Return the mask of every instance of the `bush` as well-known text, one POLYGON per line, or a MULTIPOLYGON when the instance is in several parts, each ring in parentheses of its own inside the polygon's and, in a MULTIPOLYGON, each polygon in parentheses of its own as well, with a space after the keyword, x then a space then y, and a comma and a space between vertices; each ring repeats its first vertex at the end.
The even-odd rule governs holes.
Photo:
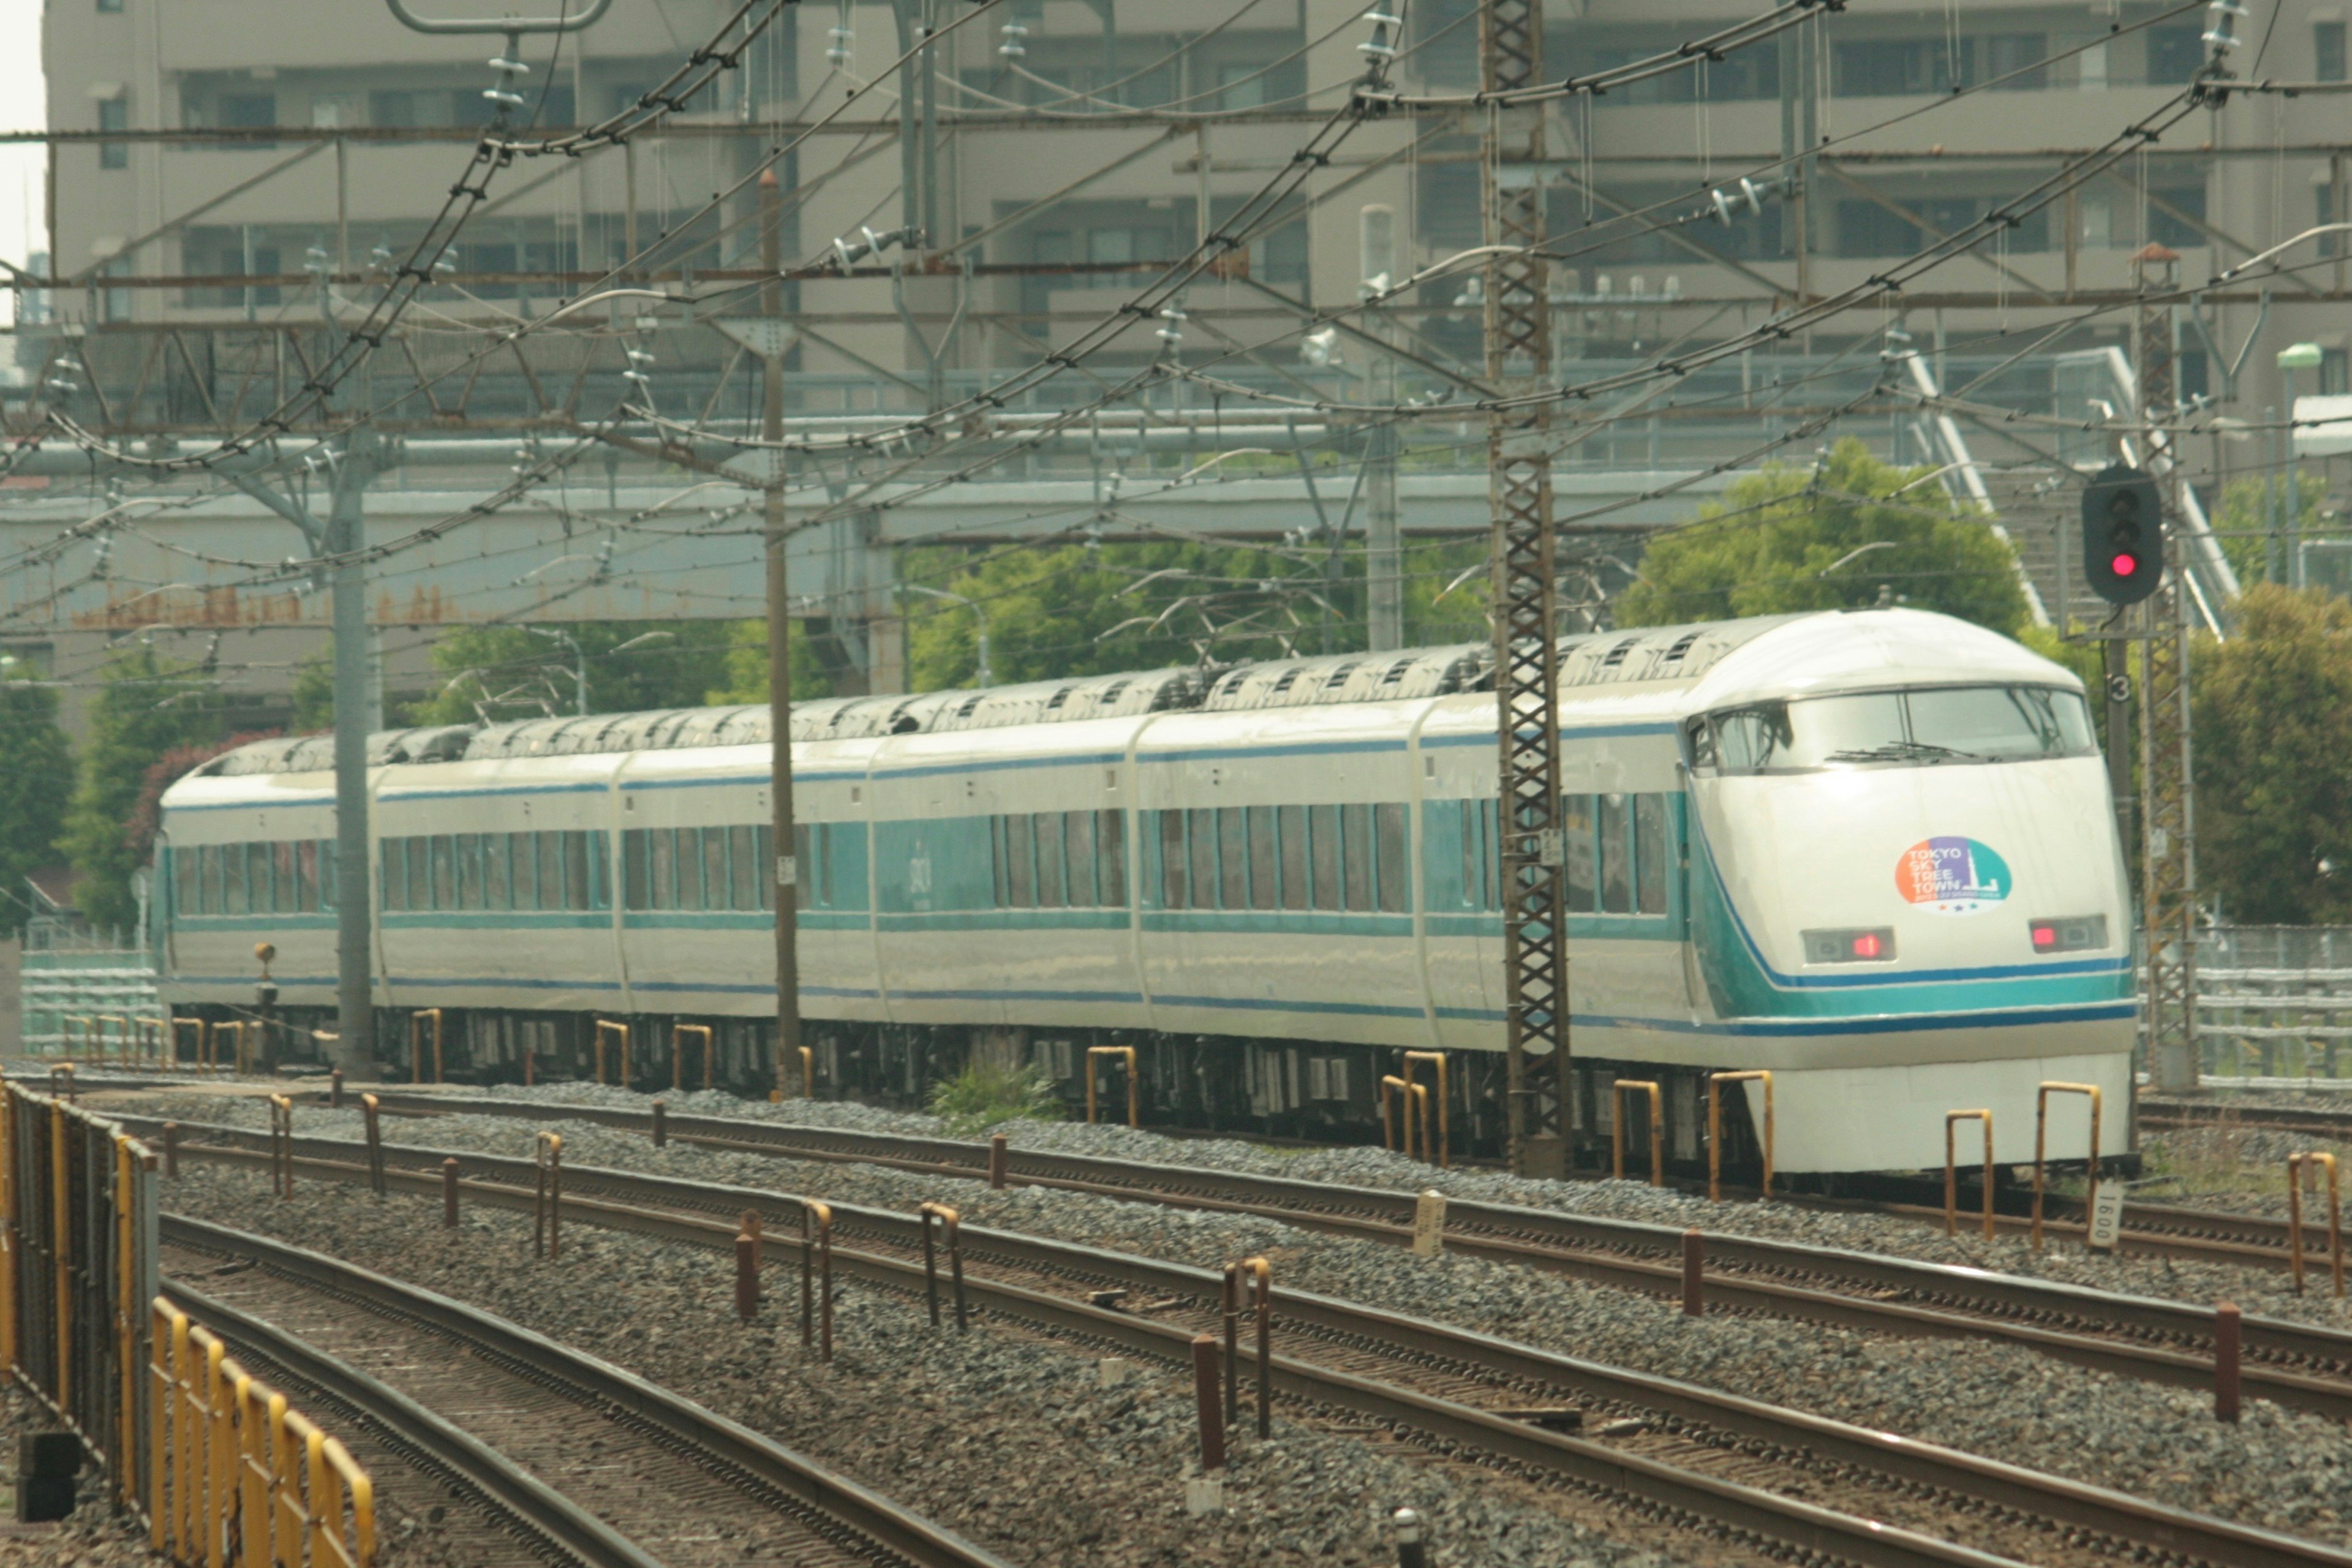
POLYGON ((971 1136, 1005 1121, 1016 1120, 1058 1121, 1064 1112, 1052 1079, 1033 1065, 1009 1068, 974 1063, 966 1067, 955 1079, 940 1081, 931 1089, 929 1110, 945 1121, 950 1136, 971 1136))

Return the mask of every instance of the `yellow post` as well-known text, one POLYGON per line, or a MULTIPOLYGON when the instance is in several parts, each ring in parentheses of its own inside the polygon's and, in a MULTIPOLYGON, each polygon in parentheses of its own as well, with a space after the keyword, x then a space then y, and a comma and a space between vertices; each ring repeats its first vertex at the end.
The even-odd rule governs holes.
POLYGON ((75 1319, 72 1308, 69 1165, 65 1130, 65 1106, 53 1100, 50 1109, 54 1292, 56 1308, 57 1401, 61 1410, 72 1408, 72 1328, 75 1319))
POLYGON ((595 1080, 600 1086, 605 1082, 605 1058, 604 1043, 608 1035, 616 1036, 619 1043, 619 1073, 617 1081, 620 1087, 626 1088, 629 1081, 631 1027, 626 1022, 597 1019, 594 1024, 594 1062, 595 1080))
POLYGON ((1946 1162, 1945 1184, 1947 1236, 1957 1236, 1957 1195, 1956 1123, 1974 1119, 1982 1122, 1984 1159, 1984 1180, 1982 1229, 1983 1238, 1990 1242, 1995 1237, 1994 1194, 1995 1178, 1993 1117, 1989 1108, 1949 1111, 1945 1120, 1946 1162))
MULTIPOLYGON (((1436 1164, 1441 1168, 1450 1168, 1450 1100, 1448 1092, 1448 1058, 1445 1052, 1408 1050, 1403 1053, 1402 1076, 1409 1089, 1414 1084, 1414 1066, 1420 1062, 1433 1063, 1434 1070, 1437 1131, 1436 1164)), ((1423 1159, 1428 1160, 1427 1140, 1424 1136, 1423 1159)))
POLYGON ((1097 1046, 1088 1047, 1086 1067, 1087 1123, 1094 1124, 1097 1119, 1097 1059, 1106 1056, 1121 1058, 1126 1067, 1129 1110, 1128 1124, 1132 1128, 1139 1128, 1139 1089, 1137 1049, 1131 1046, 1097 1046))
POLYGON ((0 1371, 18 1371, 19 1302, 17 1296, 17 1264, 21 1243, 15 1160, 16 1117, 20 1092, 14 1085, 0 1086, 0 1371))
POLYGON ((703 1050, 703 1089, 708 1089, 713 1087, 713 1071, 714 1031, 710 1025, 674 1024, 672 1033, 673 1060, 673 1090, 682 1088, 685 1037, 690 1035, 699 1037, 703 1050))
POLYGON ((1401 1152, 1410 1160, 1414 1152, 1412 1104, 1407 1079, 1396 1075, 1383 1075, 1379 1083, 1380 1100, 1385 1148, 1392 1152, 1401 1152), (1401 1149, 1396 1138, 1391 1104, 1391 1092, 1404 1102, 1404 1119, 1403 1139, 1401 1149))
POLYGON ((1661 1086, 1654 1081, 1616 1079, 1612 1081, 1612 1170, 1615 1180, 1624 1179, 1623 1129, 1624 1095, 1629 1091, 1645 1091, 1648 1099, 1651 1168, 1650 1185, 1663 1185, 1663 1123, 1661 1086))
POLYGON ((2031 1240, 2032 1248, 2038 1251, 2042 1244, 2042 1229, 2047 1111, 2049 1098, 2053 1092, 2080 1094, 2088 1097, 2090 1111, 2090 1141, 2087 1164, 2088 1181, 2084 1204, 2087 1215, 2095 1203, 2098 1183, 2098 1155, 2101 1121, 2101 1091, 2096 1086, 2053 1080, 2041 1082, 2038 1089, 2031 1240))
POLYGON ((1708 1082, 1709 1199, 1720 1202, 1721 1129, 1720 1085, 1731 1082, 1759 1081, 1763 1084, 1764 1110, 1762 1149, 1762 1197, 1769 1199, 1774 1172, 1775 1118, 1773 1075, 1769 1069, 1711 1072, 1708 1082))
POLYGON ((2305 1279, 2302 1211, 2302 1184, 2310 1166, 2325 1166, 2327 1177, 2329 1216, 2329 1247, 2334 1295, 2340 1300, 2346 1296, 2338 1169, 2336 1155, 2324 1152, 2304 1152, 2291 1154, 2287 1160, 2290 1215, 2289 1224, 2289 1246, 2294 1289, 2297 1294, 2303 1293, 2305 1279))

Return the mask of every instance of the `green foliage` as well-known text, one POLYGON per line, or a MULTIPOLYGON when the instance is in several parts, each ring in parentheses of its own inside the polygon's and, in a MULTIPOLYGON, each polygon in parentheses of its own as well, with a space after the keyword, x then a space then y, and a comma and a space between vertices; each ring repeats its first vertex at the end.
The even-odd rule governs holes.
POLYGON ((2238 601, 2236 632, 2227 642, 2200 642, 2192 658, 2200 879, 2231 922, 2352 924, 2352 794, 2343 787, 2344 758, 2352 755, 2352 605, 2322 593, 2257 584, 2238 601))
POLYGON ((293 709, 291 728, 295 733, 314 733, 332 729, 334 714, 333 674, 333 650, 331 637, 324 649, 302 660, 296 669, 292 693, 293 709))
POLYGON ((2342 517, 2323 510, 2328 489, 2324 473, 2298 470, 2293 488, 2282 474, 2274 484, 2262 477, 2241 479, 2227 485, 2211 522, 2242 586, 2271 582, 2290 583, 2294 537, 2343 539, 2351 531, 2342 517), (2278 512, 2277 574, 2271 570, 2273 547, 2271 536, 2271 512, 2274 498, 2278 512), (2299 489, 2300 526, 2290 513, 2289 489, 2299 489))
POLYGON ((224 736, 221 707, 215 687, 191 667, 162 661, 148 648, 115 659, 100 672, 102 689, 91 705, 89 732, 61 842, 77 875, 76 903, 92 924, 131 926, 138 916, 131 879, 143 858, 143 847, 134 842, 129 827, 152 768, 173 751, 216 744, 224 736))
POLYGON ((19 678, 0 679, 0 936, 18 933, 28 911, 26 877, 55 862, 68 800, 73 791, 73 770, 66 737, 58 722, 57 693, 19 678))
POLYGON ((1052 1079, 1034 1066, 1002 1067, 974 1062, 955 1078, 934 1084, 928 1102, 930 1113, 944 1120, 949 1135, 966 1138, 1012 1120, 1059 1121, 1064 1111, 1052 1079))
POLYGON ((512 626, 467 627, 443 637, 431 651, 440 689, 410 708, 409 721, 419 724, 457 723, 572 714, 577 704, 572 647, 549 633, 562 632, 578 645, 585 667, 591 711, 617 711, 702 705, 728 682, 731 622, 680 620, 667 623, 625 621, 574 623, 536 630, 512 626))
MULTIPOLYGON (((1351 530, 1351 543, 1336 552, 1320 544, 1276 550, 1171 542, 997 552, 973 560, 958 552, 929 551, 908 562, 908 578, 972 600, 980 608, 914 593, 908 596, 910 685, 918 691, 971 686, 978 679, 978 615, 984 615, 990 630, 992 679, 998 684, 1195 664, 1203 660, 1265 659, 1360 649, 1365 645, 1361 532, 1351 530)), ((1484 542, 1409 545, 1403 552, 1406 641, 1414 645, 1484 639, 1485 573, 1455 586, 1460 574, 1484 559, 1484 542)))
POLYGON ((1650 540, 1636 581, 1616 603, 1618 624, 1634 626, 1868 605, 1885 584, 1913 607, 1941 611, 2012 636, 2028 622, 2027 604, 2010 547, 1978 517, 1949 501, 1926 468, 1901 469, 1876 460, 1858 438, 1839 441, 1821 464, 1809 469, 1776 464, 1732 482, 1721 501, 1706 505, 1691 522, 1650 540))
MULTIPOLYGON (((722 661, 723 681, 706 693, 704 700, 712 705, 766 702, 770 700, 767 622, 758 620, 731 622, 722 661)), ((797 702, 835 696, 835 686, 806 622, 796 619, 789 622, 792 699, 797 702)))

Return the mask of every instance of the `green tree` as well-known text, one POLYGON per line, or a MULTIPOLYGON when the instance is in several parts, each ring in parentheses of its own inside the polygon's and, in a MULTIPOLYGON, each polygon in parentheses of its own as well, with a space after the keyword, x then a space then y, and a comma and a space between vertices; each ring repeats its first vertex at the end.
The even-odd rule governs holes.
POLYGON ((301 660, 296 668, 292 692, 291 729, 297 733, 313 733, 331 729, 334 716, 333 682, 333 652, 331 637, 325 648, 301 660))
POLYGON ((2231 921, 2258 923, 2352 923, 2352 793, 2343 788, 2344 759, 2352 755, 2352 604, 2322 593, 2257 584, 2238 601, 2236 632, 2226 642, 2201 641, 2191 658, 2200 878, 2231 921))
MULTIPOLYGON (((705 694, 704 701, 713 705, 763 702, 770 700, 767 628, 765 620, 730 622, 722 667, 723 681, 705 694)), ((795 701, 814 700, 835 694, 806 622, 794 619, 788 623, 791 644, 792 699, 795 701)))
POLYGON ((1843 439, 1812 468, 1774 464, 1734 482, 1689 522, 1650 539, 1635 583, 1617 600, 1617 620, 1627 627, 1872 604, 1884 584, 1914 607, 1942 611, 2012 636, 2027 623, 2029 612, 2011 549, 1978 516, 1947 500, 1927 468, 1898 468, 1876 460, 1858 438, 1843 439))
POLYGON ((18 933, 29 910, 25 879, 55 862, 68 800, 73 790, 73 770, 67 740, 59 722, 57 694, 12 670, 0 679, 0 755, 7 760, 0 769, 0 936, 18 933))
POLYGON ((215 683, 193 667, 168 663, 144 648, 110 662, 100 674, 102 688, 91 706, 89 731, 61 843, 77 874, 76 902, 92 924, 131 925, 138 915, 131 879, 143 858, 142 847, 132 840, 131 821, 151 769, 174 750, 215 744, 224 737, 221 707, 215 683))
POLYGON ((440 639, 431 652, 438 689, 410 708, 409 721, 419 725, 569 715, 578 710, 575 663, 584 666, 590 711, 615 711, 698 706, 728 683, 730 622, 679 619, 672 622, 603 621, 551 625, 540 630, 513 626, 465 627, 440 639))
POLYGON ((2291 581, 2294 537, 2343 539, 2347 531, 2343 519, 2324 510, 2328 487, 2324 474, 2299 470, 2294 488, 2281 476, 2274 487, 2263 477, 2242 479, 2227 484, 2211 523, 2242 584, 2291 581), (2274 551, 2270 525, 2274 495, 2280 532, 2275 550, 2280 572, 2270 570, 2274 551), (2290 513, 2289 489, 2299 490, 2299 521, 2290 513))

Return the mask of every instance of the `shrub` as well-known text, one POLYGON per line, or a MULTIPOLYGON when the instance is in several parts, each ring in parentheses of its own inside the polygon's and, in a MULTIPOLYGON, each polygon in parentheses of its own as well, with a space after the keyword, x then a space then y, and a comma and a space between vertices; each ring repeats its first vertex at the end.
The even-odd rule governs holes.
POLYGON ((1064 1112, 1052 1079, 1034 1066, 1003 1067, 976 1063, 968 1066, 955 1078, 934 1084, 929 1098, 929 1111, 945 1121, 949 1134, 961 1137, 972 1135, 1005 1121, 1016 1120, 1058 1121, 1064 1112))

